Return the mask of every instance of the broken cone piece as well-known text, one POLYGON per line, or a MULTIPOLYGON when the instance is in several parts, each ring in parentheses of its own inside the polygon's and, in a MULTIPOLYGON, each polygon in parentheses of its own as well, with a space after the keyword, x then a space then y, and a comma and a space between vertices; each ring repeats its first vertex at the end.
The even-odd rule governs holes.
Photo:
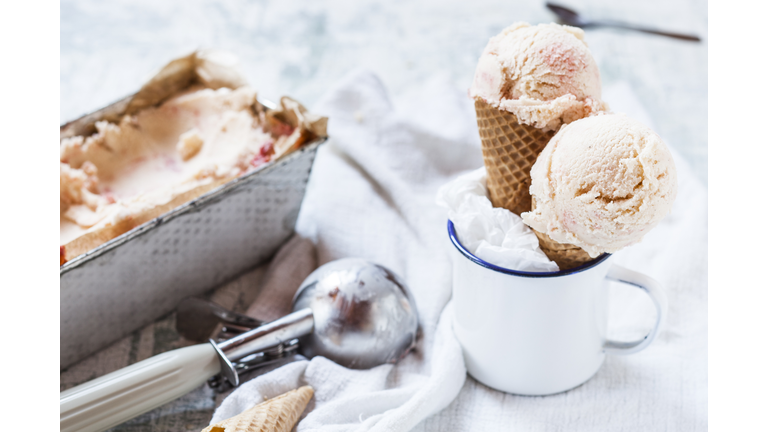
POLYGON ((261 403, 235 416, 205 428, 202 432, 290 432, 298 421, 300 417, 314 393, 313 388, 309 386, 304 386, 261 403))

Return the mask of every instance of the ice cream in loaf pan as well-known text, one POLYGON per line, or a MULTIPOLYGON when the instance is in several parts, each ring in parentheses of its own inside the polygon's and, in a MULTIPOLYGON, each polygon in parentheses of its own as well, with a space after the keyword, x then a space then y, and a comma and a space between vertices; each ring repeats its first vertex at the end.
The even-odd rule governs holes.
POLYGON ((60 149, 60 237, 62 263, 126 232, 237 177, 290 153, 315 138, 324 137, 327 119, 309 114, 302 105, 285 96, 276 110, 268 110, 258 102, 256 90, 246 85, 236 69, 210 54, 198 52, 170 63, 157 75, 165 78, 159 82, 156 76, 134 96, 123 114, 110 121, 95 121, 87 134, 68 136, 63 131, 60 149))

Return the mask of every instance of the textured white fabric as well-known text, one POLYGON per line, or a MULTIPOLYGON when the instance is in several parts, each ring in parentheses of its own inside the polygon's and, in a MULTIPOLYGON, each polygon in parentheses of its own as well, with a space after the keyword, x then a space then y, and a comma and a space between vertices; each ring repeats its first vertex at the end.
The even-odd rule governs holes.
MULTIPOLYGON (((662 430, 689 431, 706 430, 707 388, 707 233, 706 190, 695 179, 685 162, 676 157, 680 190, 673 211, 644 241, 616 254, 617 263, 657 278, 666 289, 670 305, 667 325, 651 348, 629 357, 609 357, 597 375, 582 386, 558 395, 543 397, 514 396, 494 391, 466 376, 460 348, 451 330, 451 265, 445 211, 433 203, 438 188, 457 175, 482 166, 473 106, 465 93, 438 79, 393 105, 380 81, 370 72, 354 72, 329 91, 313 111, 330 116, 331 143, 319 151, 296 230, 316 243, 319 263, 347 256, 358 256, 379 262, 402 276, 415 295, 423 333, 416 351, 395 366, 385 365, 366 371, 350 371, 322 358, 293 362, 246 383, 230 395, 215 413, 212 423, 237 414, 263 400, 304 384, 313 385, 316 393, 308 415, 298 424, 298 431, 386 430, 391 431, 507 430, 524 431, 639 431, 662 430)), ((642 335, 653 322, 652 305, 639 291, 617 286, 613 292, 610 337, 628 339, 642 335)), ((608 88, 604 96, 615 110, 629 113, 639 105, 626 85, 613 93, 622 97, 614 101, 608 88)))

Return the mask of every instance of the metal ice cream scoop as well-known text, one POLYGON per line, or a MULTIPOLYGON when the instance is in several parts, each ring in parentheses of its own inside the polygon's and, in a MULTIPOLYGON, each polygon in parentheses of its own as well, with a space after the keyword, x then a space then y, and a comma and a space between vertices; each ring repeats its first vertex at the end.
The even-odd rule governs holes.
POLYGON ((293 312, 287 316, 245 332, 225 341, 191 346, 161 354, 60 393, 60 431, 102 431, 177 398, 197 387, 218 372, 233 385, 239 385, 239 374, 255 357, 296 344, 297 337, 305 357, 322 355, 344 366, 355 368, 367 368, 399 360, 415 345, 418 326, 418 316, 412 294, 396 275, 384 267, 361 259, 346 258, 323 265, 307 277, 295 294, 293 312))

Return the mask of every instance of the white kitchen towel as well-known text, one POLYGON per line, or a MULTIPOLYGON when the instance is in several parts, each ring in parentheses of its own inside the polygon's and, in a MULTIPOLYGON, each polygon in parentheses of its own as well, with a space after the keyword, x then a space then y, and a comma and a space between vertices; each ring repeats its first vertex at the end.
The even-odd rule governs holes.
MULTIPOLYGON (((609 357, 595 377, 580 387, 555 396, 525 397, 497 392, 466 376, 459 346, 451 330, 451 265, 445 211, 434 203, 438 188, 458 175, 482 166, 473 105, 464 92, 443 79, 435 79, 394 105, 379 79, 372 73, 357 70, 329 91, 313 111, 330 117, 329 130, 332 141, 319 151, 297 225, 298 234, 315 241, 319 264, 343 257, 358 256, 383 264, 402 276, 414 293, 420 316, 422 332, 416 351, 395 366, 386 365, 365 371, 347 370, 323 358, 293 362, 246 383, 230 395, 213 415, 212 423, 235 415, 261 401, 307 383, 315 388, 315 397, 298 431, 345 431, 362 430, 403 431, 500 430, 530 431, 659 430, 692 431, 706 430, 707 388, 707 215, 706 190, 695 178, 685 162, 676 156, 680 190, 672 212, 644 241, 616 254, 616 262, 654 277, 662 283, 670 300, 668 325, 649 349, 628 357, 609 357)), ((634 290, 617 287, 613 292, 610 335, 614 338, 631 339, 649 329, 654 315, 649 301, 634 290)), ((631 111, 640 105, 627 85, 604 92, 613 109, 641 119, 644 113, 631 111)))

